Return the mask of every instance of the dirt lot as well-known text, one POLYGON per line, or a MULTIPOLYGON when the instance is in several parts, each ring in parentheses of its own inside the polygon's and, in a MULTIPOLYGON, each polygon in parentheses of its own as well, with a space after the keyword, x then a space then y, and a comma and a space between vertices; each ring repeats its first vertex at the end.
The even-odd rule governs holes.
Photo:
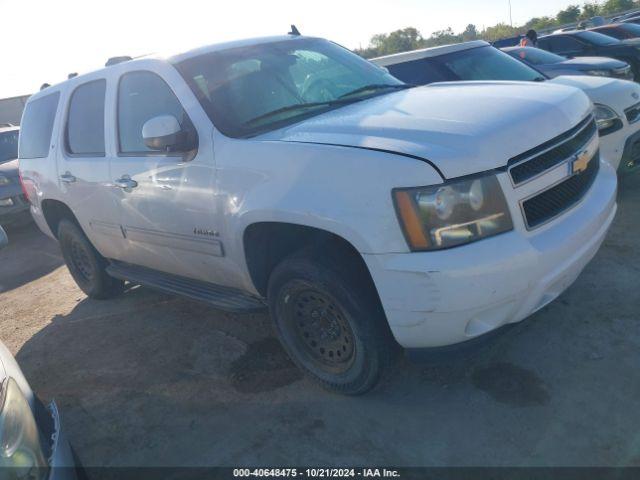
POLYGON ((638 366, 640 362, 640 176, 625 178, 620 187, 619 214, 604 246, 576 283, 559 300, 479 349, 420 364, 401 360, 373 393, 361 398, 346 398, 326 393, 299 375, 272 336, 268 318, 262 315, 229 315, 195 303, 136 287, 114 301, 89 301, 74 284, 62 262, 56 245, 33 227, 10 233, 12 245, 0 254, 0 338, 15 353, 34 390, 44 399, 57 399, 66 429, 84 465, 287 465, 384 464, 400 466, 439 465, 640 465, 640 423, 638 366))

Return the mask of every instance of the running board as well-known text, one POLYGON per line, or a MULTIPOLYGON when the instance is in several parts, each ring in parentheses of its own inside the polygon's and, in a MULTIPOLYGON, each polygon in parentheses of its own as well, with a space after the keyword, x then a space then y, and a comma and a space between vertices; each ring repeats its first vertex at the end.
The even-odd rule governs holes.
POLYGON ((236 313, 256 312, 264 310, 266 306, 262 299, 228 287, 219 286, 206 282, 169 274, 146 268, 117 262, 109 264, 106 270, 109 275, 116 278, 138 284, 167 293, 179 295, 204 302, 218 309, 236 313))

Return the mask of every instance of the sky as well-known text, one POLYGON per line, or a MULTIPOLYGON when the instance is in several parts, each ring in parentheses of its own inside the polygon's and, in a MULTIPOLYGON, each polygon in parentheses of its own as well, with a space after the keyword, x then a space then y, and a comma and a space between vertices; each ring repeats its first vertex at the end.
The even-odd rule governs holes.
MULTIPOLYGON (((479 29, 501 22, 509 23, 509 0, 315 0, 228 0, 223 1, 203 0, 0 0, 0 20, 3 43, 0 58, 0 98, 33 93, 45 82, 53 84, 65 79, 69 72, 87 72, 102 67, 109 57, 124 55, 136 56, 151 53, 178 53, 198 46, 236 39, 283 34, 289 31, 290 24, 295 23, 302 34, 328 38, 350 48, 367 46, 372 35, 411 26, 418 28, 425 37, 433 32, 450 27, 457 33, 473 22, 479 29)), ((578 0, 511 0, 514 25, 522 24, 534 16, 552 15, 578 0)))

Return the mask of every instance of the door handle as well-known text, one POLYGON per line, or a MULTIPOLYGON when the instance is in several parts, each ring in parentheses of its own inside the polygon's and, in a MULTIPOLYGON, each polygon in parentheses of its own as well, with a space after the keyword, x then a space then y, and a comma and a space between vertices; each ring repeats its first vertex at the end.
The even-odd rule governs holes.
POLYGON ((123 175, 122 177, 116 180, 115 179, 114 185, 126 191, 129 191, 134 188, 138 186, 138 182, 134 180, 128 175, 123 175))
POLYGON ((60 176, 60 180, 65 183, 72 183, 76 182, 76 177, 72 175, 69 171, 68 171, 61 175, 60 176))

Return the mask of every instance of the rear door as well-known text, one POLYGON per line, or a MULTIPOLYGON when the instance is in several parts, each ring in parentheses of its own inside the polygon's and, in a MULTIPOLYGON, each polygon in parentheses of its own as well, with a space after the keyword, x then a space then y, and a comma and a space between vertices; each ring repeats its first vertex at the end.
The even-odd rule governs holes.
POLYGON ((107 258, 117 258, 124 247, 125 240, 119 222, 119 206, 113 202, 107 153, 105 141, 105 102, 107 83, 106 78, 98 78, 74 85, 66 100, 65 122, 60 134, 58 153, 58 181, 65 201, 79 221, 84 231, 98 251, 107 258))
POLYGON ((175 71, 151 71, 156 65, 150 65, 149 69, 124 72, 119 79, 114 106, 116 152, 110 160, 112 183, 122 186, 113 189, 112 193, 120 208, 120 222, 126 237, 126 248, 119 258, 125 262, 165 272, 220 284, 225 284, 225 276, 220 267, 223 249, 219 236, 220 227, 217 223, 220 217, 216 215, 215 176, 212 142, 212 126, 199 106, 188 113, 184 104, 197 105, 196 99, 175 71), (197 152, 165 152, 152 150, 146 146, 142 136, 143 125, 152 118, 166 115, 174 116, 184 129, 195 133, 198 138, 197 152))

